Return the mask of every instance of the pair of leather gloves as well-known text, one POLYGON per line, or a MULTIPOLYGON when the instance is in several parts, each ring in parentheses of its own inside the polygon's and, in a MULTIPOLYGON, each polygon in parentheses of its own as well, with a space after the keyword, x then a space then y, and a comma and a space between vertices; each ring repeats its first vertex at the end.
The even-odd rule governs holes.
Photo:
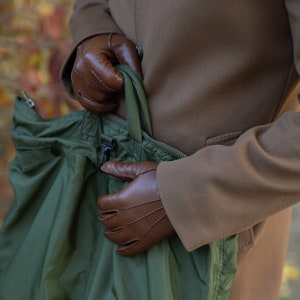
MULTIPOLYGON (((129 256, 143 252, 161 241, 174 234, 175 232, 167 216, 161 201, 156 178, 157 162, 138 162, 128 163, 109 161, 102 165, 101 170, 111 175, 130 181, 126 188, 118 192, 102 196, 98 198, 99 219, 105 226, 105 236, 118 245, 117 252, 121 255, 129 256)), ((117 94, 123 91, 123 76, 113 65, 121 63, 133 68, 142 78, 140 58, 135 45, 123 35, 115 34, 103 34, 94 36, 83 41, 77 48, 77 52, 71 76, 72 85, 75 96, 85 109, 98 113, 107 113, 114 112, 118 106, 117 94)))

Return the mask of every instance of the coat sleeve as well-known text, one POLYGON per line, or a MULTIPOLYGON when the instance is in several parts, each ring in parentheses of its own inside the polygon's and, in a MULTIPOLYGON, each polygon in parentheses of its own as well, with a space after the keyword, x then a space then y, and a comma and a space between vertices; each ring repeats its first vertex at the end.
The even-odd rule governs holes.
MULTIPOLYGON (((157 175, 161 198, 170 220, 187 250, 191 251, 203 245, 224 237, 241 232, 263 221, 270 216, 300 201, 300 112, 295 111, 284 113, 273 123, 252 128, 241 135, 234 145, 230 146, 215 145, 204 148, 188 157, 171 162, 164 162, 159 165, 157 175)), ((286 8, 289 15, 294 47, 294 61, 298 74, 300 74, 300 1, 286 0, 286 8)), ((298 105, 295 95, 295 103, 298 105)))
POLYGON ((286 0, 285 2, 291 26, 291 32, 293 40, 294 46, 294 57, 296 68, 299 76, 300 74, 300 2, 296 0, 286 0))
POLYGON ((108 2, 108 0, 76 0, 74 4, 73 11, 70 20, 70 30, 73 42, 73 46, 64 64, 61 69, 60 78, 65 89, 70 96, 73 95, 70 77, 76 54, 76 48, 78 44, 87 38, 94 35, 113 32, 120 33, 120 30, 113 20, 110 13, 108 2))

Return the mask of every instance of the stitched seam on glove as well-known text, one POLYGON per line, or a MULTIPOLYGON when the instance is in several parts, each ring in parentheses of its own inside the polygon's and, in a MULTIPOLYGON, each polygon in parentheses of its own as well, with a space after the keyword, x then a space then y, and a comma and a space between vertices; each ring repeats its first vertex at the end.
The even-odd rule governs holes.
POLYGON ((149 216, 150 216, 163 209, 163 207, 160 207, 156 209, 151 211, 151 212, 148 213, 142 216, 141 216, 138 218, 128 223, 128 225, 134 224, 135 223, 149 216))
POLYGON ((162 200, 159 198, 158 199, 152 200, 146 203, 135 204, 135 205, 130 206, 122 207, 123 210, 128 210, 139 207, 146 205, 148 205, 162 200))
POLYGON ((148 231, 147 229, 144 233, 145 237, 154 227, 166 217, 168 216, 166 214, 162 216, 158 219, 157 220, 156 222, 151 225, 148 229, 148 231))
POLYGON ((94 70, 90 70, 90 72, 103 87, 112 92, 116 93, 119 92, 115 89, 113 89, 106 85, 100 77, 96 74, 94 70))

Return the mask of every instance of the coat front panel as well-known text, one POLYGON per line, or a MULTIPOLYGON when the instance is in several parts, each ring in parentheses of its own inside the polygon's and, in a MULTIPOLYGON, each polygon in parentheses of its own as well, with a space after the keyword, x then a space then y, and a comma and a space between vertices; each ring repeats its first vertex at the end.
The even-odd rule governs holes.
POLYGON ((288 78, 293 66, 293 48, 288 17, 283 1, 235 1, 230 3, 215 1, 134 1, 110 1, 111 15, 123 33, 144 48, 144 57, 142 62, 145 85, 152 117, 155 137, 190 154, 207 145, 213 137, 235 136, 251 127, 271 121, 287 89, 295 79, 295 74, 288 78))

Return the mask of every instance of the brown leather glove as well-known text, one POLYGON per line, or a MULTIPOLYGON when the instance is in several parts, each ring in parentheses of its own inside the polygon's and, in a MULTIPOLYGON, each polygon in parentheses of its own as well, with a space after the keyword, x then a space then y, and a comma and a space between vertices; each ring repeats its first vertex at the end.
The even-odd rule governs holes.
POLYGON ((71 78, 73 90, 76 97, 85 109, 98 113, 107 113, 115 111, 118 106, 118 101, 116 96, 123 88, 123 78, 121 73, 115 69, 114 64, 125 64, 133 69, 142 76, 140 61, 135 44, 122 35, 116 34, 104 34, 91 37, 83 41, 77 48, 77 54, 71 74, 71 78))
POLYGON ((170 236, 176 234, 166 214, 160 198, 156 177, 157 162, 131 162, 126 163, 110 161, 102 165, 101 170, 104 172, 125 180, 132 180, 122 191, 102 196, 98 200, 98 206, 100 210, 99 218, 106 228, 104 232, 105 236, 113 242, 118 244, 117 252, 121 255, 126 256, 134 255, 145 251, 156 244, 170 236))

